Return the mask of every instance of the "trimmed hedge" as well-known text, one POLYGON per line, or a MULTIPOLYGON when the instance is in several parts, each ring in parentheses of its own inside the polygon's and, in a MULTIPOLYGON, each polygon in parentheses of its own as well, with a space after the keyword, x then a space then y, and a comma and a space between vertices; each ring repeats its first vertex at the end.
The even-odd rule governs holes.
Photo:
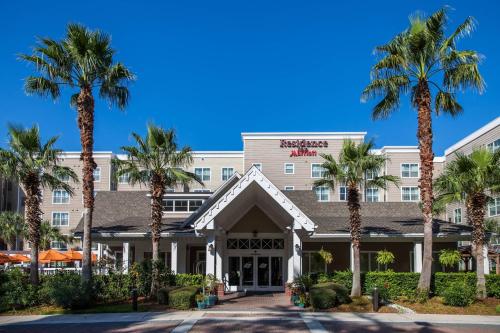
POLYGON ((193 286, 187 286, 172 290, 168 294, 168 305, 172 308, 183 310, 187 310, 195 306, 195 296, 200 288, 193 286))
POLYGON ((488 274, 490 275, 486 275, 486 283, 487 295, 491 297, 500 298, 500 275, 494 274, 488 274))
POLYGON ((175 277, 175 285, 183 287, 188 286, 195 286, 199 287, 203 285, 205 276, 201 274, 176 274, 175 277))
MULTIPOLYGON (((467 285, 474 286, 476 285, 476 274, 473 272, 464 272, 446 273, 438 272, 434 274, 434 281, 432 289, 433 289, 435 295, 439 296, 443 296, 445 291, 451 284, 458 283, 466 283, 467 285)), ((490 275, 485 275, 487 295, 490 297, 500 298, 500 275, 492 274, 488 274, 490 275)))
MULTIPOLYGON (((132 276, 127 274, 111 274, 107 275, 93 275, 93 291, 95 300, 99 302, 117 302, 126 300, 130 298, 132 289, 134 288, 134 282, 132 276)), ((141 291, 140 292, 141 295, 145 295, 141 291)))
POLYGON ((336 304, 337 294, 333 289, 325 288, 311 288, 309 295, 311 306, 315 309, 328 309, 334 307, 336 304))
POLYGON ((339 304, 351 303, 351 299, 349 296, 350 291, 344 286, 344 285, 333 282, 327 282, 325 283, 320 283, 315 285, 311 287, 311 291, 314 289, 329 289, 335 291, 336 295, 335 303, 339 304))
POLYGON ((385 272, 368 272, 365 274, 364 289, 366 293, 371 293, 374 287, 387 292, 387 297, 390 299, 394 299, 401 296, 410 297, 412 296, 417 288, 420 275, 419 273, 403 272, 397 272, 387 271, 385 272))

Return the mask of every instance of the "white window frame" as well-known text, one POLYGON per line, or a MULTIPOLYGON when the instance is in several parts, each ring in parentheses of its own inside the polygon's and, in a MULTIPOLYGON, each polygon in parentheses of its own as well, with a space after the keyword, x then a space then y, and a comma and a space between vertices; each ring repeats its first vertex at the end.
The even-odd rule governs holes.
POLYGON ((196 193, 210 193, 212 192, 211 189, 203 188, 196 188, 198 189, 193 189, 193 192, 196 193))
POLYGON ((201 170, 201 176, 200 180, 203 182, 207 182, 211 181, 212 176, 211 173, 211 167, 195 167, 194 170, 195 175, 197 169, 201 170), (205 179, 205 170, 207 170, 208 168, 208 179, 205 179))
MULTIPOLYGON (((368 202, 380 202, 380 189, 375 187, 367 187, 365 193, 365 201, 368 202), (377 192, 376 196, 376 200, 374 201, 369 201, 368 198, 369 197, 368 193, 369 189, 370 191, 375 191, 377 192)), ((375 197, 372 192, 370 196, 370 197, 375 198, 375 197)))
POLYGON ((284 191, 294 191, 294 186, 286 185, 288 186, 284 186, 284 191))
POLYGON ((459 224, 463 223, 462 222, 462 210, 459 206, 459 208, 455 208, 453 212, 453 219, 454 223, 459 224), (457 221, 457 217, 459 217, 459 221, 457 221), (457 213, 458 211, 458 215, 457 213))
POLYGON ((372 180, 376 178, 374 177, 378 177, 378 170, 367 170, 365 174, 365 179, 368 180, 372 180), (370 174, 371 176, 369 177, 368 175, 370 174))
MULTIPOLYGON (((62 205, 69 204, 71 200, 71 197, 67 191, 63 189, 52 190, 52 204, 58 205, 62 205), (67 201, 65 202, 55 202, 55 193, 58 192, 65 192, 67 195, 67 201)), ((61 198, 63 198, 62 195, 61 198)))
POLYGON ((51 214, 51 226, 56 227, 69 227, 70 221, 70 213, 66 211, 53 211, 51 214), (54 215, 56 214, 67 214, 68 218, 67 219, 67 224, 63 225, 62 224, 56 225, 54 223, 54 215))
MULTIPOLYGON (((302 251, 302 262, 304 257, 306 254, 309 258, 308 259, 309 266, 307 272, 307 274, 311 273, 311 267, 312 257, 318 252, 316 251, 311 251, 305 250, 307 251, 302 251)), ((327 267, 328 265, 325 261, 324 264, 324 272, 322 273, 327 273, 327 267)), ((303 273, 305 273, 304 271, 303 273)))
POLYGON ((419 202, 420 200, 420 188, 417 186, 402 186, 401 189, 401 201, 404 202, 419 202), (417 199, 415 200, 411 200, 411 190, 410 193, 410 200, 405 200, 403 199, 404 191, 405 188, 416 188, 417 190, 417 199))
POLYGON ((318 202, 329 202, 330 200, 330 188, 327 186, 315 186, 312 188, 316 196, 318 202), (326 200, 321 199, 322 194, 318 195, 316 192, 317 189, 326 189, 326 193, 327 197, 326 200))
POLYGON ((259 163, 252 163, 252 166, 255 166, 258 170, 262 172, 263 168, 263 166, 261 162, 257 162, 259 163))
POLYGON ((311 163, 311 178, 316 179, 320 179, 324 177, 324 172, 326 171, 322 166, 321 167, 322 163, 311 163), (319 176, 314 176, 313 172, 314 166, 317 166, 322 169, 319 170, 319 176))
POLYGON ((232 177, 234 175, 235 171, 234 167, 222 167, 221 170, 221 181, 226 181, 232 177), (224 179, 224 170, 232 170, 231 174, 226 178, 228 179, 224 179))
POLYGON ((496 198, 492 198, 492 199, 488 204, 488 216, 491 217, 499 216, 500 214, 500 197, 494 197, 496 198), (492 207, 495 211, 494 214, 491 214, 492 210, 492 207))
POLYGON ((127 184, 129 183, 129 179, 130 177, 129 173, 125 173, 121 175, 118 178, 118 183, 121 184, 127 184), (126 179, 126 180, 123 179, 127 178, 126 179))
POLYGON ((295 174, 295 165, 294 163, 286 162, 284 164, 284 174, 288 175, 292 175, 295 174), (287 167, 288 167, 291 166, 291 172, 287 172, 287 167))
POLYGON ((162 205, 162 212, 165 214, 173 214, 184 213, 188 214, 193 213, 197 210, 191 212, 190 207, 191 200, 192 201, 201 201, 201 205, 198 208, 202 206, 204 204, 205 200, 206 199, 196 198, 192 198, 188 199, 163 199, 163 202, 172 201, 174 202, 172 207, 173 211, 168 211, 165 209, 165 205, 162 205), (187 210, 183 211, 179 211, 175 210, 175 201, 187 201, 187 207, 186 205, 187 210))
POLYGON ((339 201, 347 201, 348 194, 347 187, 346 185, 340 185, 339 188, 339 201), (342 199, 342 189, 344 189, 345 193, 344 192, 345 198, 346 199, 342 199))
POLYGON ((60 241, 51 241, 50 243, 50 247, 51 249, 62 250, 67 250, 68 246, 68 244, 64 242, 60 241), (58 246, 60 247, 55 247, 54 244, 63 244, 64 246, 65 247, 58 246))
POLYGON ((66 174, 64 178, 60 176, 56 177, 61 181, 67 183, 69 182, 70 178, 69 174, 66 174))
POLYGON ((486 145, 487 149, 491 151, 493 153, 500 149, 500 138, 499 138, 486 145))
POLYGON ((400 164, 400 172, 401 178, 408 179, 415 179, 420 177, 420 163, 416 162, 404 162, 400 164), (403 176, 403 165, 409 165, 409 176, 407 177, 403 176), (412 165, 416 165, 417 167, 417 176, 411 176, 412 171, 411 168, 412 165))
POLYGON ((94 182, 101 182, 101 167, 97 167, 93 170, 93 174, 94 182), (96 180, 95 174, 97 170, 98 172, 98 180, 96 180))

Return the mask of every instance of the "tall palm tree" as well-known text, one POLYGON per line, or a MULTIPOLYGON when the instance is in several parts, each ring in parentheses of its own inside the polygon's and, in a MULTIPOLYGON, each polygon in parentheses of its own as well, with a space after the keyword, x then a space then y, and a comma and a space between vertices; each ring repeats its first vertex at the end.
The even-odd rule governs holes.
POLYGON ((7 250, 19 250, 20 241, 23 235, 24 225, 24 219, 22 215, 15 212, 6 211, 0 213, 0 237, 4 240, 7 245, 7 250))
POLYGON ((70 236, 62 234, 59 228, 52 226, 49 221, 43 221, 40 226, 40 241, 39 250, 47 250, 51 248, 51 242, 54 241, 63 242, 67 244, 73 241, 75 239, 70 236))
POLYGON ((82 149, 81 155, 83 176, 82 185, 84 205, 83 216, 83 259, 82 276, 85 281, 89 282, 91 278, 91 229, 94 204, 94 186, 93 171, 96 166, 93 158, 94 104, 94 93, 98 93, 100 97, 121 109, 125 108, 129 99, 129 91, 126 84, 134 79, 134 75, 121 63, 115 63, 113 58, 116 51, 110 47, 111 37, 98 30, 92 31, 82 25, 74 24, 67 25, 66 37, 61 42, 48 38, 40 38, 31 55, 24 54, 19 57, 23 60, 34 65, 37 75, 25 78, 25 90, 28 95, 34 94, 44 97, 50 96, 54 100, 60 96, 62 87, 66 86, 72 90, 78 90, 71 97, 71 105, 76 108, 78 115, 78 124, 82 149))
POLYGON ((486 292, 484 272, 484 267, 483 246, 485 243, 485 224, 484 222, 486 207, 489 200, 489 194, 500 193, 500 149, 494 153, 487 149, 483 148, 473 151, 469 156, 461 153, 456 154, 456 158, 446 165, 444 172, 435 180, 435 186, 439 194, 438 199, 444 203, 457 202, 465 202, 467 220, 472 226, 472 252, 476 260, 477 284, 477 298, 482 299, 486 298, 486 292))
POLYGON ((190 147, 184 147, 178 151, 174 129, 166 130, 151 124, 147 128, 147 134, 143 139, 138 133, 131 133, 136 142, 136 146, 125 146, 121 148, 129 157, 125 160, 114 159, 114 163, 117 167, 116 177, 127 174, 130 184, 143 184, 148 187, 151 197, 151 211, 152 221, 151 228, 153 269, 152 276, 151 295, 155 296, 158 289, 158 265, 163 209, 163 201, 167 188, 173 188, 178 185, 185 185, 194 181, 201 182, 194 173, 185 170, 193 161, 190 147))
POLYGON ((353 280, 351 294, 353 296, 361 296, 360 263, 361 218, 360 191, 363 185, 369 188, 386 189, 388 183, 398 184, 400 178, 390 175, 380 175, 380 172, 383 168, 388 158, 382 155, 376 155, 371 152, 374 145, 372 141, 364 143, 357 144, 349 140, 345 140, 341 149, 338 162, 329 154, 321 154, 321 157, 325 160, 322 164, 323 172, 322 178, 314 182, 315 187, 326 186, 334 191, 336 182, 347 185, 347 203, 350 215, 350 229, 354 260, 353 271, 353 280), (373 172, 374 176, 369 179, 365 176, 369 172, 373 172))
POLYGON ((27 237, 31 250, 30 280, 33 285, 38 285, 38 252, 40 241, 40 228, 42 212, 40 207, 42 191, 42 187, 52 190, 57 189, 62 189, 73 195, 73 188, 61 179, 68 178, 76 182, 78 181, 76 174, 71 168, 58 165, 58 156, 62 151, 54 147, 58 137, 52 137, 46 143, 41 143, 39 128, 36 126, 26 129, 19 127, 9 126, 9 150, 0 148, 0 174, 8 178, 16 180, 22 187, 25 193, 25 217, 27 225, 27 237))
POLYGON ((420 176, 419 183, 424 225, 424 248, 423 265, 418 286, 419 293, 427 295, 430 287, 432 262, 432 213, 433 191, 432 185, 433 175, 432 122, 432 99, 434 98, 434 111, 437 115, 444 113, 455 116, 464 111, 456 98, 456 91, 471 88, 479 92, 484 90, 484 82, 478 68, 481 57, 475 50, 459 50, 456 45, 459 39, 470 34, 474 28, 474 18, 469 17, 448 36, 444 35, 447 24, 447 8, 442 8, 427 18, 418 13, 410 17, 410 26, 384 45, 376 47, 376 54, 382 58, 373 67, 371 73, 372 80, 362 92, 362 101, 379 96, 384 98, 374 106, 372 115, 374 119, 385 119, 400 106, 401 94, 409 94, 411 103, 417 110, 418 125, 417 134, 420 151, 420 176))

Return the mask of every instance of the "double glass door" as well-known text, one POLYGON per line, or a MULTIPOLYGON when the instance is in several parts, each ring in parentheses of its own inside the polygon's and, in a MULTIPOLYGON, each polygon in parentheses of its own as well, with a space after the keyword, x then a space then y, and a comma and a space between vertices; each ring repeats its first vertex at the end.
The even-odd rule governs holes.
POLYGON ((228 256, 228 269, 229 285, 232 290, 283 290, 283 256, 271 256, 255 255, 253 256, 228 256))

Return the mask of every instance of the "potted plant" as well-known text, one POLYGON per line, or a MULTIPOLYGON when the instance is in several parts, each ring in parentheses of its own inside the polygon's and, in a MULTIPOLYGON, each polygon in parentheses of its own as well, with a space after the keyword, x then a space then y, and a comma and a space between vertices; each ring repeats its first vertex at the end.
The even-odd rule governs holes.
POLYGON ((307 295, 305 293, 301 293, 299 297, 299 301, 298 306, 302 308, 305 308, 307 304, 307 295))
POLYGON ((195 299, 196 299, 197 307, 200 311, 201 310, 206 308, 205 298, 204 295, 200 293, 201 294, 196 294, 195 299))
POLYGON ((299 291, 296 284, 292 282, 287 284, 287 288, 289 288, 290 292, 290 301, 293 305, 297 305, 299 300, 299 291))
POLYGON ((208 292, 208 296, 206 296, 207 305, 210 306, 214 306, 216 303, 218 299, 217 294, 217 287, 219 283, 218 279, 212 274, 208 274, 205 278, 205 286, 208 292))

